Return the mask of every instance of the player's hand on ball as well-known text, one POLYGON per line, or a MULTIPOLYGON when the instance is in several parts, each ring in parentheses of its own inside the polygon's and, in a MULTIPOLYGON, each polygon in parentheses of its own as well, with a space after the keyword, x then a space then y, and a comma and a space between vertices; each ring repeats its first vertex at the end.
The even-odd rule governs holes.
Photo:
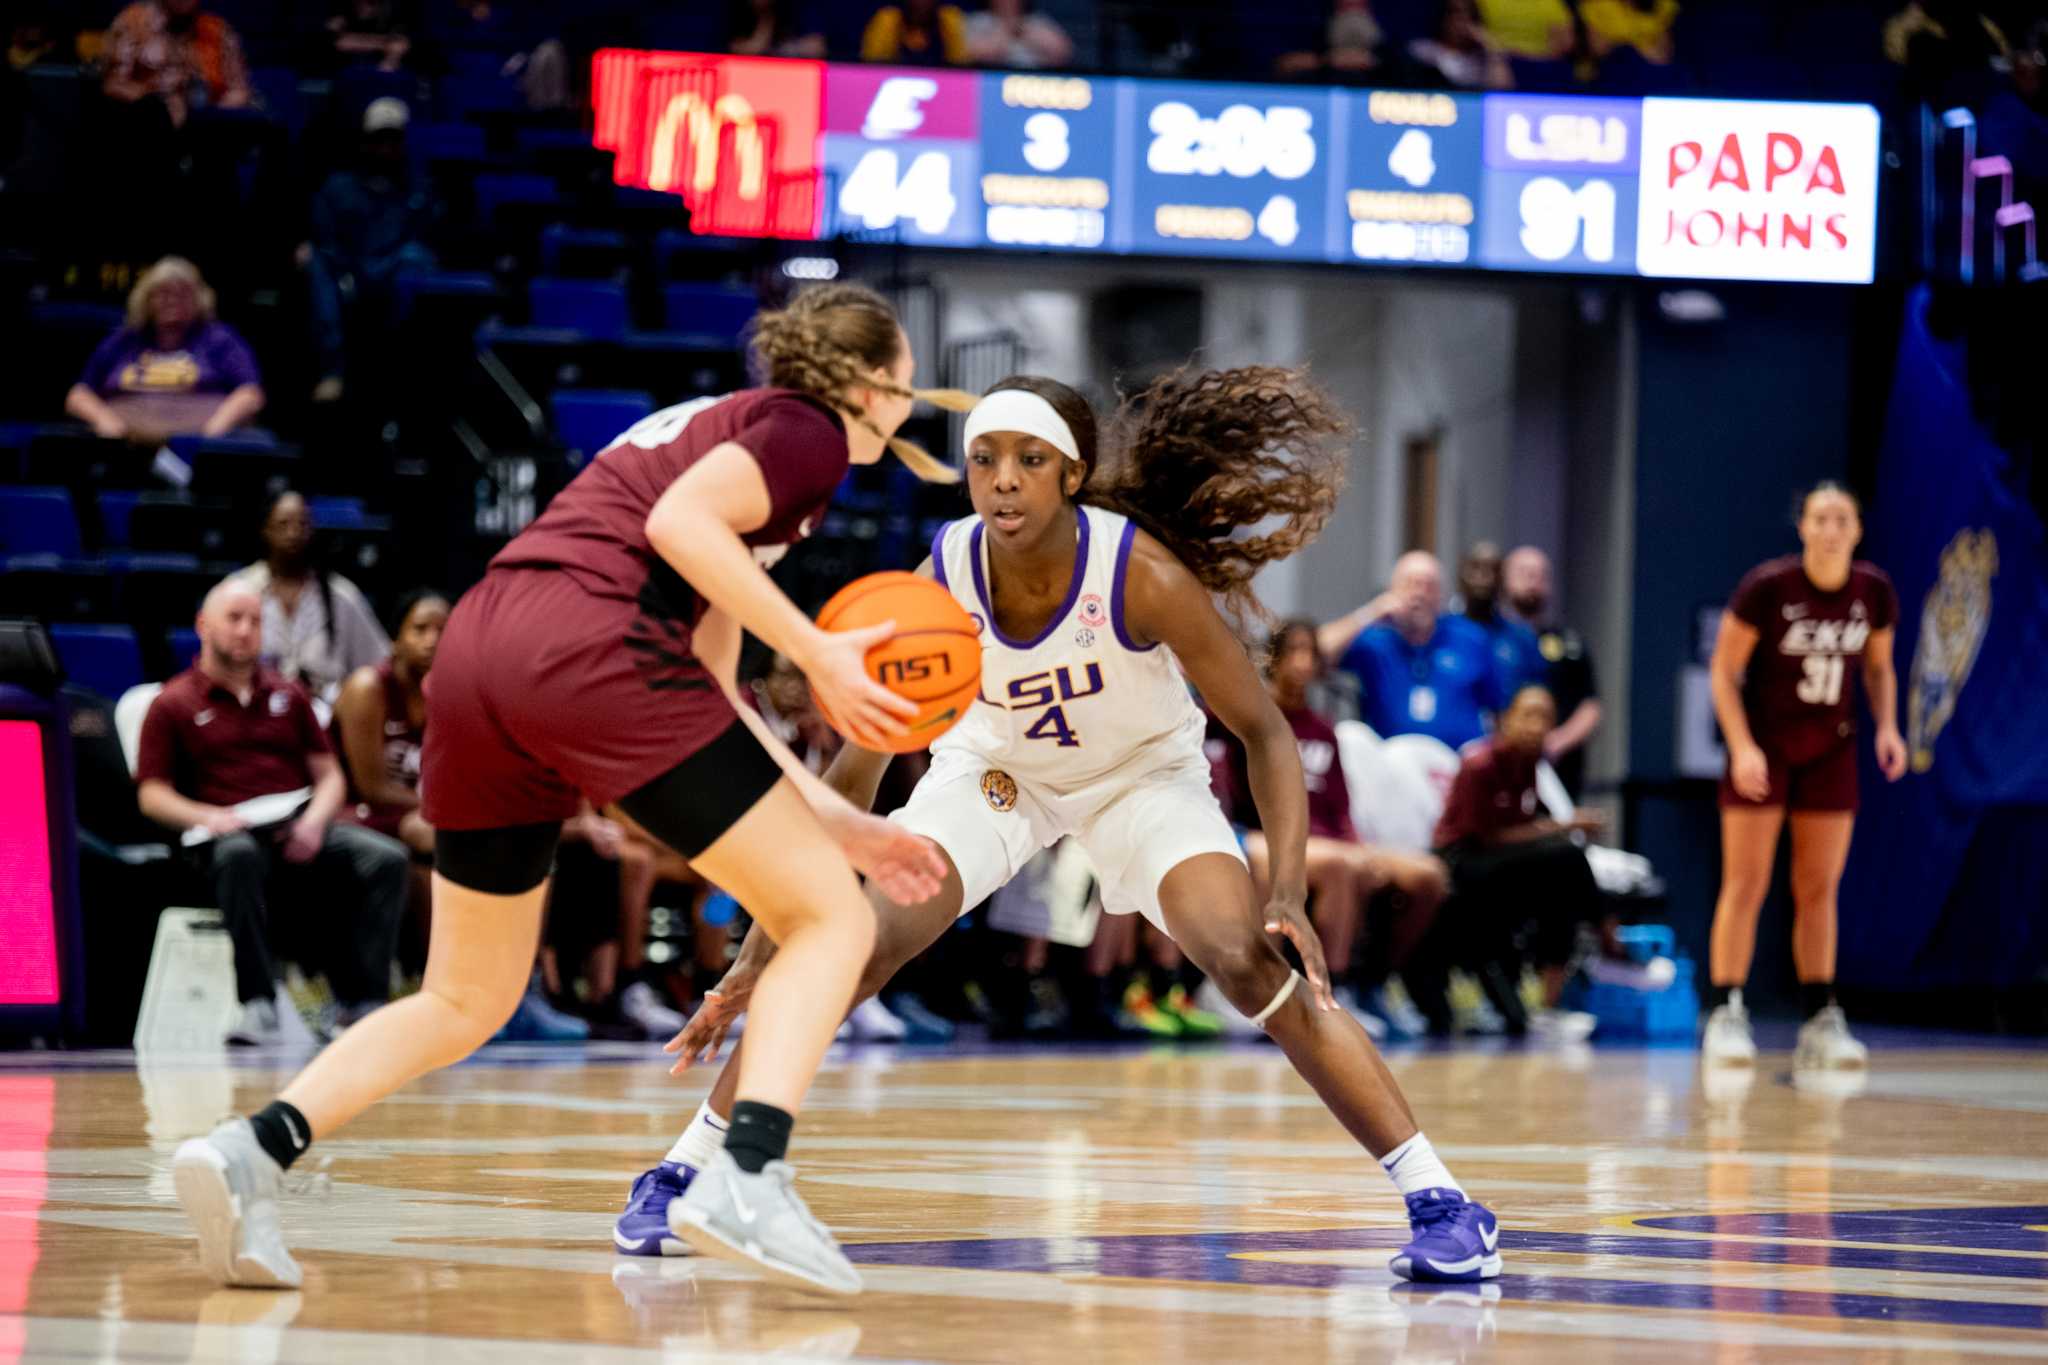
POLYGON ((892 621, 861 628, 838 631, 816 631, 807 657, 797 661, 825 709, 856 744, 880 750, 886 738, 905 734, 908 721, 918 715, 918 706, 875 682, 866 671, 865 657, 869 649, 891 638, 896 624, 892 621))
POLYGON ((754 983, 753 975, 731 971, 721 980, 718 987, 706 993, 703 1002, 681 1031, 664 1046, 664 1051, 680 1055, 671 1069, 671 1075, 681 1074, 697 1061, 714 1062, 731 1027, 745 1011, 754 983))
POLYGON ((1276 896, 1265 909, 1264 926, 1266 933, 1282 935, 1295 947, 1302 961, 1306 978, 1316 1007, 1325 1010, 1336 1009, 1327 966, 1320 940, 1310 923, 1304 905, 1297 901, 1276 896))
POLYGON ((1887 780, 1895 782, 1903 776, 1908 767, 1908 752, 1904 741, 1897 728, 1888 728, 1878 733, 1875 740, 1877 761, 1881 771, 1887 780))
POLYGON ((1750 801, 1761 801, 1769 797, 1770 787, 1768 761, 1761 748, 1752 744, 1737 750, 1731 755, 1731 783, 1738 795, 1750 801))
POLYGON ((886 819, 861 811, 854 811, 832 831, 852 865, 897 905, 918 905, 939 895, 947 873, 947 862, 932 841, 886 819))

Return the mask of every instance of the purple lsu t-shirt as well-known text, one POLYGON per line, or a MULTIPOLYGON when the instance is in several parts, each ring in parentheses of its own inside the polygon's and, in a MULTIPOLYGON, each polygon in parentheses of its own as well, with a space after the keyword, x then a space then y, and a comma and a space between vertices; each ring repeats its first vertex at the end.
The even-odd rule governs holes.
POLYGON ((260 373, 250 349, 233 329, 215 320, 198 324, 178 347, 161 347, 149 335, 128 327, 111 335, 95 350, 79 381, 103 398, 133 395, 227 394, 246 384, 260 384, 260 373))
POLYGON ((1760 633, 1748 666, 1744 689, 1745 709, 1757 743, 1792 764, 1809 761, 1854 734, 1854 683, 1870 634, 1893 628, 1899 615, 1895 588, 1882 570, 1864 561, 1854 561, 1847 581, 1835 591, 1821 591, 1807 576, 1799 556, 1787 556, 1761 564, 1740 582, 1729 604, 1730 613, 1760 633))

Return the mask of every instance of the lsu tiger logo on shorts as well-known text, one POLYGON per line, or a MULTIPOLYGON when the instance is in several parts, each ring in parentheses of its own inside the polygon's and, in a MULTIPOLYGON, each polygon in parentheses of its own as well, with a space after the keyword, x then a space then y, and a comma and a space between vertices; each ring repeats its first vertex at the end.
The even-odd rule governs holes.
POLYGON ((981 791, 989 806, 998 813, 1007 813, 1015 808, 1018 798, 1018 788, 1014 778, 1002 770, 991 769, 984 772, 980 782, 981 791))

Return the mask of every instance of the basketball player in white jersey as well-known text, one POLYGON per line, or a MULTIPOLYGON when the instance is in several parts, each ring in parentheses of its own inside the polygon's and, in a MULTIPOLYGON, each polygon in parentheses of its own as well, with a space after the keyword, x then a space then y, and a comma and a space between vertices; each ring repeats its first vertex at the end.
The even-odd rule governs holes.
MULTIPOLYGON (((933 746, 931 768, 894 820, 938 844, 949 870, 938 896, 905 906, 874 889, 877 941, 858 990, 862 1000, 1059 837, 1077 838, 1098 872, 1105 911, 1142 914, 1169 934, 1241 1012, 1270 1034, 1347 1130, 1378 1158, 1406 1199, 1415 1237, 1390 1262, 1395 1274, 1418 1280, 1476 1280, 1500 1274, 1496 1218, 1468 1198, 1435 1153, 1362 1027, 1333 1001, 1321 947, 1305 913, 1307 803, 1295 738, 1216 603, 1243 619, 1256 569, 1302 548, 1323 526, 1341 488, 1348 424, 1333 402, 1295 371, 1261 367, 1165 377, 1119 412, 1099 470, 1095 416, 1081 395, 1055 381, 1025 376, 999 381, 970 412, 964 431, 972 516, 942 528, 921 571, 948 588, 982 628, 982 691, 964 719, 933 746), (1272 893, 1261 913, 1239 843, 1211 793, 1202 718, 1189 682, 1247 747, 1249 780, 1270 848, 1272 893), (1307 986, 1276 949, 1274 934, 1294 944, 1307 972, 1307 986), (1234 536, 1272 517, 1285 518, 1277 531, 1234 536)), ((628 1255, 684 1254, 667 1211, 722 1144, 739 1050, 667 1159, 638 1179, 613 1240, 628 1255)), ((716 1051, 774 946, 754 932, 716 993, 674 1042, 678 1071, 716 1051)), ((847 745, 824 778, 857 806, 871 803, 889 756, 847 745)))

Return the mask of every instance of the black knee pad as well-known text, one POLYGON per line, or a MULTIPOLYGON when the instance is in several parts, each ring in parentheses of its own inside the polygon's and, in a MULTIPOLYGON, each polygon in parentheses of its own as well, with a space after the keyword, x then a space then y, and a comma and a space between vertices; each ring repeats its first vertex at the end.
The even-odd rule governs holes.
POLYGON ((436 830, 434 868, 442 877, 465 888, 490 895, 520 895, 540 885, 550 874, 561 829, 559 821, 475 830, 436 830))

